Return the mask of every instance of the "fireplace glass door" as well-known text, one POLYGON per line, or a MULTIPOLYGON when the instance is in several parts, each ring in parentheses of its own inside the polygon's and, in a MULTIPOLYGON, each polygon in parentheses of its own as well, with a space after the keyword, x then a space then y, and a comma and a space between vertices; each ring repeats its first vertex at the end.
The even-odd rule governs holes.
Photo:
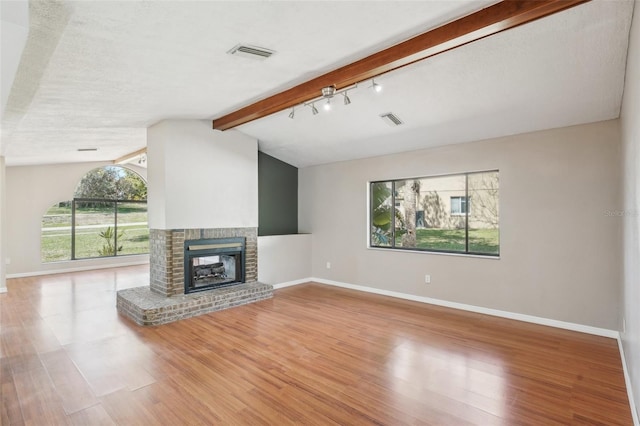
POLYGON ((245 265, 244 264, 245 242, 244 238, 229 238, 225 239, 214 239, 185 241, 185 293, 205 290, 244 282, 245 265))
POLYGON ((240 268, 236 267, 239 262, 240 253, 229 255, 205 256, 192 258, 192 287, 195 291, 200 288, 213 285, 219 286, 239 281, 237 273, 240 268))

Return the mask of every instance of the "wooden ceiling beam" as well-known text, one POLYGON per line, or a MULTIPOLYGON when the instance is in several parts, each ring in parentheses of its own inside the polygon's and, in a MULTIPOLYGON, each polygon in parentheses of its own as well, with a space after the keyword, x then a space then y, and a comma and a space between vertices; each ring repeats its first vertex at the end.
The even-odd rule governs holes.
POLYGON ((127 162, 136 157, 146 153, 147 151, 147 147, 140 149, 113 160, 113 164, 123 164, 127 162))
POLYGON ((591 0, 505 0, 486 8, 421 34, 417 36, 352 63, 344 66, 289 89, 269 97, 213 120, 213 129, 226 130, 292 107, 319 97, 323 87, 334 86, 338 90, 378 76, 461 46, 570 8, 591 0))

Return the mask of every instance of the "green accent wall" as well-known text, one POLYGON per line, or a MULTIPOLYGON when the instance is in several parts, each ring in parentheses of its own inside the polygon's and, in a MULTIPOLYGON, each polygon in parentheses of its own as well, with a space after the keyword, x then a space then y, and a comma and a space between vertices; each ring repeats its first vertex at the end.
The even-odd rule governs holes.
POLYGON ((298 168, 261 152, 258 152, 258 169, 259 221, 258 236, 294 234, 298 233, 298 168))

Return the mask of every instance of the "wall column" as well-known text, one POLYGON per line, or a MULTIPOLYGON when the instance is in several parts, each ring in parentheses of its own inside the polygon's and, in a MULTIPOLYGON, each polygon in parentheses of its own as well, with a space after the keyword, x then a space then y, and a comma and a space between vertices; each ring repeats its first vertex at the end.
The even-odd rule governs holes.
POLYGON ((6 231, 5 233, 6 225, 6 199, 5 195, 6 185, 5 162, 5 158, 0 155, 0 293, 4 293, 7 291, 6 284, 6 231))

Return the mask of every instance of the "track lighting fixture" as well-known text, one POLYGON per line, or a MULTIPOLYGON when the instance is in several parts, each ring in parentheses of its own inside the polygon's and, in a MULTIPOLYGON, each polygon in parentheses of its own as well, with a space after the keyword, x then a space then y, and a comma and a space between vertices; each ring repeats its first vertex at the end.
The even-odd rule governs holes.
MULTIPOLYGON (((326 101, 321 105, 326 112, 332 109, 331 99, 336 95, 341 94, 343 97, 344 105, 348 105, 351 104, 351 100, 348 94, 348 90, 357 89, 359 82, 350 86, 337 90, 335 86, 333 85, 321 88, 321 95, 307 102, 300 104, 303 106, 310 106, 313 115, 317 115, 319 112, 315 105, 315 102, 326 101)), ((377 93, 382 91, 382 85, 376 82, 372 78, 370 87, 377 93)), ((290 119, 294 119, 295 115, 295 108, 294 106, 288 116, 290 119)))

